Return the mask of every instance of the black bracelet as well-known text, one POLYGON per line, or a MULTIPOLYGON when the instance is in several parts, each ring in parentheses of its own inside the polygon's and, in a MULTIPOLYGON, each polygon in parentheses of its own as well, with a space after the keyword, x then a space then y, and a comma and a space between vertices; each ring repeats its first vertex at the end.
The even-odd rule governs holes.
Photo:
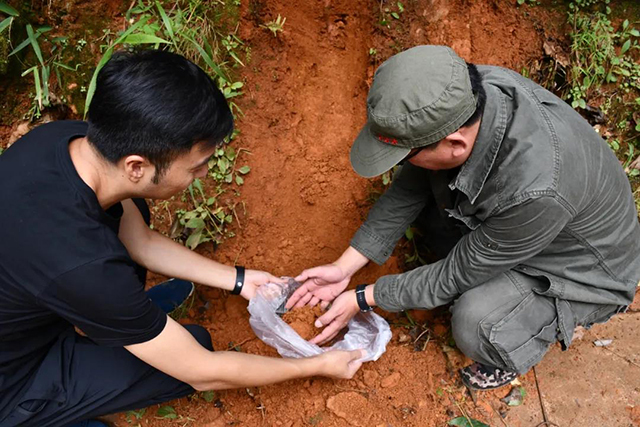
POLYGON ((236 278, 234 288, 231 293, 233 295, 238 295, 240 294, 244 284, 245 276, 245 267, 241 266, 235 266, 236 272, 236 278))
POLYGON ((357 303, 359 307, 361 312, 368 312, 373 310, 373 308, 366 302, 365 291, 367 284, 356 285, 356 295, 357 303))

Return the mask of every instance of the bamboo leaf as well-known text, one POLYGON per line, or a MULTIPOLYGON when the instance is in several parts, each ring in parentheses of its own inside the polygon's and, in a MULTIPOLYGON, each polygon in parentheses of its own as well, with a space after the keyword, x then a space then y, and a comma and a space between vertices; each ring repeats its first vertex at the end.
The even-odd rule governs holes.
POLYGON ((34 73, 34 84, 36 92, 36 100, 40 108, 42 108, 42 91, 41 87, 40 76, 37 66, 34 66, 24 71, 21 75, 23 77, 30 73, 34 73))
POLYGON ((40 63, 44 66, 44 62, 40 48, 39 44, 38 44, 36 35, 34 34, 33 27, 29 24, 28 23, 26 27, 28 38, 37 57, 40 63))
POLYGON ((10 26, 14 18, 13 17, 9 17, 0 22, 0 33, 1 33, 7 28, 10 26))
POLYGON ((172 44, 168 41, 154 35, 139 33, 134 34, 130 34, 121 42, 124 44, 136 45, 143 44, 164 43, 167 44, 172 44))
POLYGON ((227 81, 228 81, 228 77, 226 75, 218 65, 214 63, 210 55, 194 40, 186 36, 184 36, 187 40, 191 42, 198 51, 207 65, 212 69, 217 76, 227 81))
POLYGON ((160 14, 164 25, 168 33, 174 44, 175 44, 175 39, 172 22, 168 17, 163 7, 158 0, 156 0, 155 4, 160 14))
POLYGON ((55 61, 52 63, 58 67, 66 69, 70 71, 77 71, 77 66, 78 68, 80 64, 77 64, 75 69, 65 64, 55 61))
POLYGON ((13 17, 15 17, 19 16, 19 12, 15 9, 3 1, 0 1, 0 12, 2 12, 13 17))
POLYGON ((28 46, 30 42, 29 38, 27 38, 16 47, 8 56, 11 56, 17 53, 23 49, 27 46, 28 46))
POLYGON ((98 64, 93 74, 87 91, 87 95, 85 101, 84 118, 86 119, 90 104, 96 89, 97 76, 100 71, 112 56, 116 45, 122 43, 127 37, 141 26, 145 24, 149 17, 144 17, 137 22, 124 32, 105 52, 98 64))
POLYGON ((37 36, 38 36, 43 33, 51 31, 54 28, 50 26, 42 26, 38 28, 37 28, 35 32, 37 36))
POLYGON ((48 86, 49 74, 49 67, 47 66, 42 65, 42 87, 43 93, 42 102, 44 106, 48 106, 49 104, 49 90, 48 86))
POLYGON ((87 90, 87 95, 85 101, 84 118, 86 119, 90 104, 92 100, 96 87, 97 77, 100 70, 101 70, 111 57, 113 53, 113 46, 107 50, 98 64, 91 79, 89 86, 87 90))

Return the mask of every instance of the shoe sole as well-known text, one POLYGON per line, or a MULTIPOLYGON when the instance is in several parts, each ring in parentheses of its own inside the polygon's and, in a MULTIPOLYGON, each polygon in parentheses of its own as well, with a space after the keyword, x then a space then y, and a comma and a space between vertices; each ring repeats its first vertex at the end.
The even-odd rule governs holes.
POLYGON ((460 377, 463 384, 468 388, 475 391, 483 391, 494 390, 509 385, 513 380, 501 385, 485 387, 486 388, 481 388, 472 384, 468 382, 467 378, 461 374, 460 373, 460 377))

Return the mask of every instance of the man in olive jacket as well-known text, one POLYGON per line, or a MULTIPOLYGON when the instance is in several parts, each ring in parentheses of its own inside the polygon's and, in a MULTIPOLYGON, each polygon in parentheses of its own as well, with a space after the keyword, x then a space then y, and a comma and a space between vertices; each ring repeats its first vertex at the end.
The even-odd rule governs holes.
POLYGON ((418 46, 394 56, 378 68, 368 98, 368 121, 351 148, 351 165, 363 177, 375 177, 406 161, 386 193, 380 198, 342 256, 332 264, 305 270, 297 279, 304 284, 289 301, 288 306, 334 302, 329 311, 319 319, 317 326, 327 326, 313 341, 319 343, 330 340, 359 309, 365 311, 376 305, 391 312, 414 308, 431 309, 451 302, 453 336, 459 349, 476 362, 461 371, 463 381, 472 388, 487 389, 503 386, 539 362, 553 342, 559 341, 565 350, 571 343, 574 327, 606 321, 632 302, 640 274, 640 230, 629 181, 614 154, 589 124, 563 101, 518 73, 499 67, 468 64, 445 46, 418 46), (370 260, 382 265, 408 226, 417 219, 429 247, 443 259, 401 274, 383 276, 373 284, 344 292, 352 275, 370 260))

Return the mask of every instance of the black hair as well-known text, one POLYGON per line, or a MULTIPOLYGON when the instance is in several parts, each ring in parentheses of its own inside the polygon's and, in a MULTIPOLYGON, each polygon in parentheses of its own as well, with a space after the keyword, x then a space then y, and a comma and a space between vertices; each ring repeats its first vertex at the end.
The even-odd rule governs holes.
POLYGON ((98 74, 96 88, 88 113, 88 140, 106 160, 114 164, 127 155, 137 154, 146 158, 156 167, 156 173, 152 182, 157 183, 170 164, 178 155, 188 152, 197 143, 203 142, 212 147, 221 143, 233 130, 233 117, 225 98, 212 79, 199 67, 182 56, 159 50, 145 50, 137 52, 123 51, 115 53, 98 74))
POLYGON ((476 96, 476 109, 472 115, 461 127, 471 126, 477 123, 481 119, 486 102, 486 93, 482 83, 482 77, 475 64, 467 63, 467 66, 471 84, 473 94, 476 96))

